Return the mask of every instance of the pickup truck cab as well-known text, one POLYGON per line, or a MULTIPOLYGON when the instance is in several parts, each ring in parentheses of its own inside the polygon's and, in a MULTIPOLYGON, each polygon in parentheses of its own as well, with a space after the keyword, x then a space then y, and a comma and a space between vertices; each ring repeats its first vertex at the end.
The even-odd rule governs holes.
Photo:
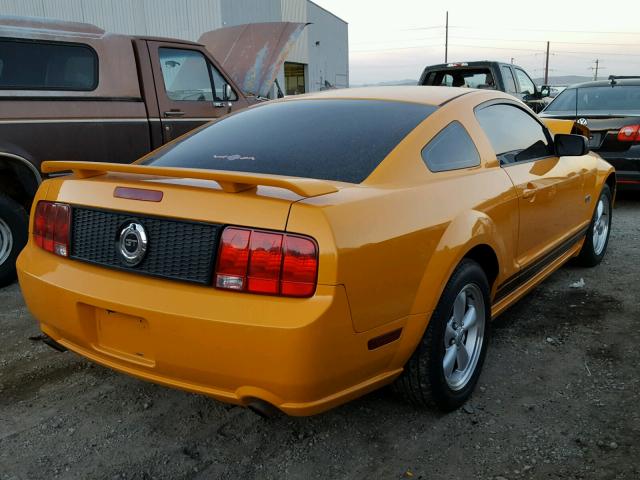
POLYGON ((82 160, 102 162, 130 163, 158 147, 205 123, 244 108, 259 101, 266 84, 272 83, 286 52, 305 25, 282 22, 239 26, 205 33, 198 43, 175 39, 131 36, 107 33, 101 28, 88 24, 19 17, 0 17, 0 193, 0 286, 7 284, 15 278, 15 259, 27 240, 27 213, 41 180, 40 165, 45 160, 82 160), (221 46, 226 50, 215 54, 226 62, 223 66, 211 53, 221 46), (262 53, 261 61, 249 59, 251 51, 262 53), (243 56, 233 66, 234 52, 242 52, 243 56), (252 40, 250 45, 241 43, 247 35, 252 40), (244 84, 256 87, 249 93, 244 84))
POLYGON ((549 87, 543 87, 540 91, 524 69, 516 65, 492 61, 475 61, 443 64, 428 66, 424 69, 419 81, 419 85, 446 86, 499 90, 510 94, 520 99, 537 113, 541 111, 546 105, 544 98, 549 96, 549 87))

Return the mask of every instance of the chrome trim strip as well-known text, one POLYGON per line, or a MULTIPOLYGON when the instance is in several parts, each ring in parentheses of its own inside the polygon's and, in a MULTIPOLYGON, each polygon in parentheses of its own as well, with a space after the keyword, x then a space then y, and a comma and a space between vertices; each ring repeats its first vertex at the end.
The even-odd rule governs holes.
POLYGON ((0 124, 17 124, 58 123, 110 123, 147 122, 147 118, 108 118, 104 119, 88 118, 75 118, 71 119, 22 119, 0 120, 0 124))
POLYGON ((199 117, 197 118, 114 118, 107 118, 103 119, 95 118, 52 119, 22 119, 0 120, 0 124, 42 124, 65 123, 146 123, 150 121, 155 122, 208 122, 216 119, 219 117, 199 117))

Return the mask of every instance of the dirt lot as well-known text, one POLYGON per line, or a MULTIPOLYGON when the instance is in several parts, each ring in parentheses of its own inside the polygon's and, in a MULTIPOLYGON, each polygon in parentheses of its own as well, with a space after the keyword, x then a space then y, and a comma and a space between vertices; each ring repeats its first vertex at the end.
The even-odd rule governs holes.
POLYGON ((145 383, 88 363, 72 353, 60 354, 30 337, 38 334, 36 323, 25 308, 17 284, 0 291, 0 331, 3 339, 0 355, 0 479, 98 478, 115 479, 305 478, 542 479, 640 479, 640 322, 640 195, 621 200, 614 214, 613 234, 606 259, 599 268, 587 270, 566 266, 498 320, 478 391, 466 408, 445 416, 431 411, 417 411, 398 400, 387 390, 379 391, 323 415, 309 418, 278 418, 266 421, 245 409, 223 405, 210 399, 145 383), (584 288, 569 287, 583 277, 584 288))

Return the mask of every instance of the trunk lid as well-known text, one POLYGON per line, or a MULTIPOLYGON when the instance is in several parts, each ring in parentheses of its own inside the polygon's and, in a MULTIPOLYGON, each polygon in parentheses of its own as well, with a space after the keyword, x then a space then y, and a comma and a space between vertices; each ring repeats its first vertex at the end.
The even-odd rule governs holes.
POLYGON ((218 243, 223 226, 230 225, 281 231, 286 229, 291 204, 304 198, 338 191, 337 187, 328 182, 275 176, 187 169, 83 162, 45 162, 42 167, 44 172, 71 170, 75 175, 49 179, 47 199, 72 205, 69 258, 108 267, 153 276, 202 284, 210 284, 217 254, 218 243), (139 262, 129 262, 124 250, 125 230, 133 225, 141 225, 144 237, 131 240, 137 243, 145 243, 139 262))

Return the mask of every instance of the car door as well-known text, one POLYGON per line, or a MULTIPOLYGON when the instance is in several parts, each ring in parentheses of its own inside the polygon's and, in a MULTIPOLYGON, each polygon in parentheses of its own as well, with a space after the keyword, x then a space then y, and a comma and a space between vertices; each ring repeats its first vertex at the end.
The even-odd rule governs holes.
POLYGON ((504 85, 505 92, 510 94, 518 98, 521 98, 518 93, 515 81, 511 67, 502 64, 501 69, 502 77, 504 85))
POLYGON ((519 209, 519 220, 517 262, 521 267, 528 265, 551 251, 573 235, 583 226, 585 216, 584 177, 585 172, 580 157, 557 157, 550 134, 544 125, 523 108, 511 103, 493 103, 476 109, 476 117, 494 149, 501 166, 509 176, 517 192, 519 209))
POLYGON ((246 101, 240 97, 232 83, 220 71, 202 50, 195 46, 177 43, 152 41, 148 42, 156 89, 163 134, 163 141, 167 142, 209 121, 226 115, 239 108, 246 106, 246 101))

